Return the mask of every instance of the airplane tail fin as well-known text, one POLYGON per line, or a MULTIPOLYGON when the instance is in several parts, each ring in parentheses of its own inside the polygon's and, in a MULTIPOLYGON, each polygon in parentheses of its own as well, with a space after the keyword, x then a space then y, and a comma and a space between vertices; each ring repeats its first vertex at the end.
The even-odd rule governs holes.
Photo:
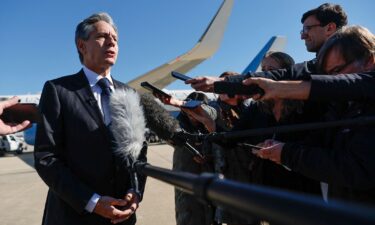
POLYGON ((177 79, 175 79, 170 75, 171 71, 177 71, 183 73, 190 71, 194 67, 213 55, 219 47, 221 40, 222 40, 226 25, 230 15, 234 0, 224 0, 224 1, 218 11, 201 37, 198 42, 191 50, 184 54, 177 57, 171 61, 160 66, 128 82, 127 84, 141 93, 146 91, 140 87, 140 82, 147 81, 153 85, 161 89, 165 87, 177 79))
POLYGON ((266 44, 261 50, 254 58, 242 73, 243 74, 250 72, 256 72, 260 71, 261 67, 261 62, 265 54, 270 51, 283 51, 286 45, 286 37, 282 36, 273 36, 266 44))

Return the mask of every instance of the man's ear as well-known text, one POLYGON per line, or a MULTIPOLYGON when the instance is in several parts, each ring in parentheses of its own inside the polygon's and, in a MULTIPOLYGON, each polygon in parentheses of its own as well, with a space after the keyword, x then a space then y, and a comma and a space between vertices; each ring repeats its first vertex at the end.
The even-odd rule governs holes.
POLYGON ((84 41, 82 39, 78 39, 77 42, 77 47, 81 54, 84 55, 85 51, 86 51, 86 47, 84 41))
POLYGON ((365 71, 371 71, 375 69, 375 55, 371 55, 368 59, 365 65, 365 71))
POLYGON ((333 22, 331 22, 327 24, 326 27, 326 32, 328 35, 329 36, 330 36, 337 31, 337 27, 335 23, 333 22))

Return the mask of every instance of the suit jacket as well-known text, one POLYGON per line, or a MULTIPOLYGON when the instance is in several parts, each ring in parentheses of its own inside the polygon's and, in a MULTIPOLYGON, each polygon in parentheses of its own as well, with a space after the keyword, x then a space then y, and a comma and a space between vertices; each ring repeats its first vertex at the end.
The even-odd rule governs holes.
MULTIPOLYGON (((128 171, 115 157, 111 148, 111 139, 98 105, 95 99, 83 70, 76 74, 45 82, 39 106, 42 116, 42 122, 38 125, 34 155, 35 159, 35 167, 39 175, 49 187, 42 224, 60 225, 89 224, 111 224, 109 220, 92 213, 88 213, 84 208, 94 193, 122 199, 131 187, 128 171)), ((113 80, 115 89, 130 88, 119 81, 113 80)), ((122 224, 135 224, 135 214, 122 224)), ((140 155, 139 160, 146 161, 145 151, 140 155)), ((145 183, 143 181, 139 186, 144 187, 145 183)))

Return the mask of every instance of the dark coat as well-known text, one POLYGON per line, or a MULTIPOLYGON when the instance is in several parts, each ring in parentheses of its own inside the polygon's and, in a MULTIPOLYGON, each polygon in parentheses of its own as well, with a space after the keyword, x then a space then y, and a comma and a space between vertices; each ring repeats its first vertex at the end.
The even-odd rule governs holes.
MULTIPOLYGON (((85 210, 85 206, 94 193, 122 199, 131 187, 128 173, 125 168, 116 158, 111 149, 111 141, 108 129, 105 125, 99 108, 82 69, 79 73, 46 82, 42 94, 39 107, 42 115, 42 122, 38 125, 35 149, 35 168, 49 188, 42 224, 51 225, 111 224, 109 219, 102 218, 94 213, 89 213, 85 210)), ((128 88, 125 84, 113 80, 115 89, 128 88)), ((135 215, 122 224, 134 224, 136 220, 135 215)), ((140 159, 145 160, 145 154, 141 154, 140 159)))
MULTIPOLYGON (((305 145, 290 143, 284 145, 281 157, 282 163, 297 172, 314 179, 325 182, 329 184, 329 190, 328 194, 329 198, 337 198, 365 203, 375 204, 375 153, 374 149, 375 141, 375 127, 372 125, 362 126, 345 126, 327 130, 321 131, 315 135, 310 137, 311 140, 319 140, 323 143, 321 147, 309 147, 309 145, 305 145)), ((337 102, 331 105, 330 111, 326 114, 326 121, 354 118, 365 116, 375 116, 375 106, 372 100, 364 101, 358 102, 337 102)))

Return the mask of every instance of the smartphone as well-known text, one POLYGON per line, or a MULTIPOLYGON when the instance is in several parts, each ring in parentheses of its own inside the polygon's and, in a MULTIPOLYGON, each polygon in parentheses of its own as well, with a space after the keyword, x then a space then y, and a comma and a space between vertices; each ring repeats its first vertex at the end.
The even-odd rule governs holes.
POLYGON ((187 101, 184 105, 180 106, 183 108, 187 108, 192 109, 197 107, 201 105, 202 103, 202 101, 194 100, 189 100, 191 101, 187 101))
POLYGON ((150 82, 144 81, 146 82, 142 82, 140 85, 144 88, 156 94, 160 95, 164 97, 168 97, 170 98, 171 96, 160 89, 156 87, 149 83, 150 82))
POLYGON ((188 80, 193 78, 190 77, 175 71, 172 71, 171 74, 172 76, 183 81, 184 81, 188 80))
POLYGON ((40 122, 41 118, 37 105, 33 103, 19 103, 17 104, 12 106, 4 109, 2 115, 0 115, 0 119, 5 123, 14 123, 16 124, 21 123, 26 120, 28 120, 32 123, 36 123, 40 122))

